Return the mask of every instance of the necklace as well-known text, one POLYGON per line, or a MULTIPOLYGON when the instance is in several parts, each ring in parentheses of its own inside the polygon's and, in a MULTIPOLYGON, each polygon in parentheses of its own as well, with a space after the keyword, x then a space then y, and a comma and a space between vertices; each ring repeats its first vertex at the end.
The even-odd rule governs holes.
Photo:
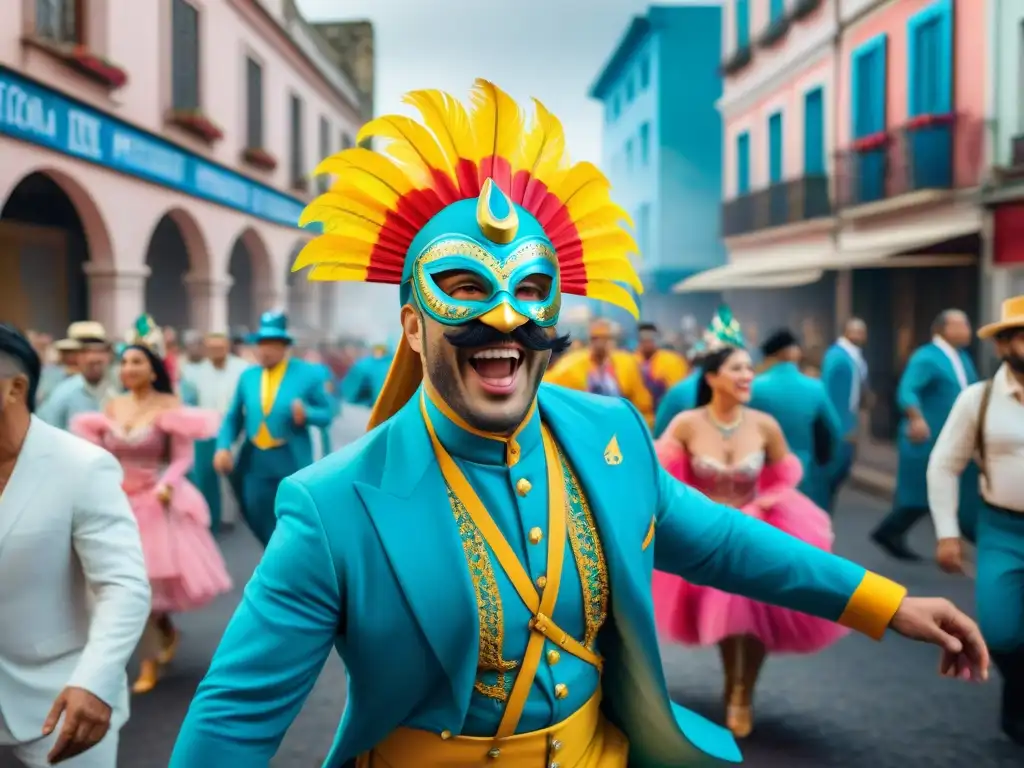
POLYGON ((720 433, 724 439, 729 440, 743 423, 743 414, 742 409, 736 419, 729 423, 724 423, 715 417, 710 408, 706 408, 705 411, 709 420, 712 424, 720 433))

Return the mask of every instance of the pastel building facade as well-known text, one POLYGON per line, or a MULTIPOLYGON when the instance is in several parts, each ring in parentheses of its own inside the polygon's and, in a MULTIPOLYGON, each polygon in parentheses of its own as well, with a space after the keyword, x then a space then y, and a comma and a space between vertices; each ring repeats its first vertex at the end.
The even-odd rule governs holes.
POLYGON ((825 347, 849 315, 863 316, 873 331, 867 355, 878 400, 872 427, 877 436, 891 436, 898 418, 891 396, 910 352, 930 337, 932 319, 945 307, 960 307, 976 318, 982 310, 983 214, 977 200, 988 173, 990 2, 986 0, 726 0, 724 26, 726 83, 720 105, 725 121, 723 229, 730 263, 679 286, 684 291, 722 290, 757 321, 803 330, 808 346, 825 347))
POLYGON ((722 120, 715 107, 723 86, 716 66, 721 56, 721 9, 717 4, 681 6, 653 6, 633 20, 588 93, 604 105, 602 166, 612 182, 615 199, 633 216, 641 256, 638 266, 646 291, 641 300, 643 319, 653 321, 669 331, 678 331, 684 312, 710 316, 714 302, 709 296, 685 303, 671 293, 671 287, 684 277, 723 264, 725 253, 719 230, 722 171, 722 120))
POLYGON ((98 319, 113 333, 121 333, 145 310, 162 324, 209 331, 252 325, 261 311, 287 307, 298 330, 313 338, 337 325, 336 287, 316 285, 290 272, 291 259, 310 235, 296 226, 302 207, 325 183, 309 177, 319 158, 352 144, 362 121, 360 94, 287 0, 256 2, 246 0, 8 0, 0 33, 0 212, 0 316, 22 326, 60 334, 71 320, 98 319))

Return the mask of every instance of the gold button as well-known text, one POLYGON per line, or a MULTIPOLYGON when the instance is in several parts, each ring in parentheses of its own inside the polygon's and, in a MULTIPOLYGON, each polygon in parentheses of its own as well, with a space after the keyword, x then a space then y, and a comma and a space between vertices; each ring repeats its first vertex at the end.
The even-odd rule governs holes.
POLYGON ((529 493, 532 488, 532 485, 527 479, 523 478, 516 483, 516 490, 519 495, 525 497, 529 493))
POLYGON ((540 543, 543 537, 543 533, 540 527, 535 527, 530 530, 528 535, 530 543, 535 545, 540 543))
POLYGON ((514 457, 518 456, 520 452, 520 448, 518 444, 514 442, 511 442, 508 447, 509 454, 514 457))
POLYGON ((487 753, 489 758, 494 759, 498 758, 500 755, 500 748, 493 748, 487 753))
POLYGON ((549 664, 552 665, 557 664, 560 660, 560 653, 556 650, 552 649, 547 651, 546 657, 549 664))
POLYGON ((443 730, 440 734, 441 740, 448 740, 452 738, 452 734, 450 730, 443 730))
POLYGON ((569 693, 568 689, 566 685, 561 683, 556 684, 554 689, 555 697, 561 700, 567 698, 569 693))
POLYGON ((535 582, 538 588, 544 589, 547 583, 547 579, 546 576, 542 575, 537 578, 535 582))

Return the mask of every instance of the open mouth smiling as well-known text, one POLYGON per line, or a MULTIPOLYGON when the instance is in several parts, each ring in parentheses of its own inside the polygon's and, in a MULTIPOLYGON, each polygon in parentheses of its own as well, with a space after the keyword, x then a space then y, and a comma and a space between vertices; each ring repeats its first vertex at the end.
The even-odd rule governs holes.
POLYGON ((524 360, 523 350, 516 346, 503 345, 481 348, 468 353, 468 363, 478 382, 485 391, 494 395, 507 395, 514 390, 518 372, 524 360))

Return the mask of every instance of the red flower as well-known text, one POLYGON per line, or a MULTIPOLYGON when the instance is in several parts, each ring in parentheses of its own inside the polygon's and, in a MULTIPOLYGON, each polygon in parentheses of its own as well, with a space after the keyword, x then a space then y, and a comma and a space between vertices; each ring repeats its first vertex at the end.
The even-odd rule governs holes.
POLYGON ((918 130, 924 128, 953 124, 956 116, 952 113, 946 113, 944 114, 925 114, 912 117, 907 123, 905 127, 909 130, 918 130))
POLYGON ((128 82, 128 75, 124 70, 115 64, 94 54, 83 45, 76 45, 66 54, 65 61, 83 74, 113 90, 123 87, 128 82))
POLYGON ((278 161, 268 152, 262 148, 254 147, 250 147, 243 150, 242 156, 244 161, 256 167, 269 171, 275 170, 278 161))
POLYGON ((852 143, 851 148, 856 152, 865 152, 879 149, 887 145, 889 141, 889 136, 887 132, 883 131, 859 138, 852 143))
POLYGON ((197 136, 208 143, 212 143, 223 138, 223 131, 200 111, 175 110, 171 112, 168 119, 169 122, 197 136))

